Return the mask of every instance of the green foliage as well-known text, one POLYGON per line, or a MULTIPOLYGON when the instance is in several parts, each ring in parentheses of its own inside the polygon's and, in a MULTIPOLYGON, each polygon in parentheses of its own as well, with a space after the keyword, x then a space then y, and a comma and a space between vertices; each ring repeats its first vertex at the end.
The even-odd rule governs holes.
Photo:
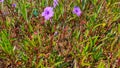
POLYGON ((64 0, 59 0, 58 4, 54 9, 54 15, 50 20, 46 21, 42 16, 42 12, 43 12, 45 7, 52 6, 53 6, 53 0, 4 0, 4 2, 0 4, 0 68, 2 64, 5 68, 9 67, 16 68, 27 68, 25 67, 32 68, 107 68, 105 67, 119 68, 120 66, 119 62, 120 60, 120 6, 120 1, 118 0, 64 0), (74 14, 73 15, 73 10, 74 6, 79 6, 82 12, 81 16, 79 17, 74 14), (11 5, 15 3, 18 7, 12 7, 11 5))
POLYGON ((11 43, 10 41, 9 34, 6 30, 4 30, 0 32, 0 46, 4 52, 8 54, 9 55, 14 55, 14 48, 11 43))

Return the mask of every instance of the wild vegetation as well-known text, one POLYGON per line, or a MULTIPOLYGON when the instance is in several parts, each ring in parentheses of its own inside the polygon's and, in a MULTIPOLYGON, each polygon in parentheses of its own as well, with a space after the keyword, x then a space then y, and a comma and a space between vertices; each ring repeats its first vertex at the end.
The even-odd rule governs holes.
POLYGON ((120 68, 120 0, 0 0, 0 68, 120 68))

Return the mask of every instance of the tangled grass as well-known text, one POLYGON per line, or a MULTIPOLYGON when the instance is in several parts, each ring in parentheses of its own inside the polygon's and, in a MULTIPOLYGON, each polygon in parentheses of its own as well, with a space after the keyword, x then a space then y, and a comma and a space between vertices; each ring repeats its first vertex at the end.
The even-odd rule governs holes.
POLYGON ((53 0, 3 0, 5 1, 0 3, 0 68, 120 68, 120 0, 60 0, 58 1, 58 5, 54 9, 54 15, 50 20, 46 20, 41 15, 44 10, 44 8, 49 6, 53 6, 53 0), (72 13, 74 6, 77 6, 81 8, 82 14, 78 16, 72 13))

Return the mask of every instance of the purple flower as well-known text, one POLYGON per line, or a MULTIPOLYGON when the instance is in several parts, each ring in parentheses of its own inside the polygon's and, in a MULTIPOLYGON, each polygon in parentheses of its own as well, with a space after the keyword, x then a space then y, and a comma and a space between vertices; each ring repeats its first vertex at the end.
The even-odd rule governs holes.
POLYGON ((74 7, 73 12, 75 14, 78 16, 80 16, 82 12, 79 7, 75 6, 77 7, 74 7))
POLYGON ((53 5, 54 9, 58 4, 58 0, 54 0, 53 5))
POLYGON ((5 0, 0 0, 0 2, 3 2, 5 0))
POLYGON ((16 7, 16 4, 12 4, 12 7, 16 7))
POLYGON ((53 17, 54 14, 53 9, 52 7, 46 7, 44 10, 44 12, 42 12, 42 16, 44 16, 45 20, 49 20, 52 16, 53 17))

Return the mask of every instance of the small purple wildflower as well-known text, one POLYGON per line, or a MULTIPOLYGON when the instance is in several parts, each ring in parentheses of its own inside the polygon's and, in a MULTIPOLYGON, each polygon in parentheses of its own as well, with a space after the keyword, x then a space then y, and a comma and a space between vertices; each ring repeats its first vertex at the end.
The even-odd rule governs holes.
POLYGON ((77 7, 74 7, 73 12, 75 14, 78 16, 80 16, 82 12, 79 7, 75 6, 77 7))
POLYGON ((0 0, 0 2, 3 2, 5 0, 0 0))
POLYGON ((12 4, 12 7, 16 7, 16 4, 12 4))
POLYGON ((58 4, 58 0, 54 0, 53 5, 54 9, 58 4))
POLYGON ((54 14, 53 9, 52 7, 46 7, 44 10, 44 12, 42 12, 42 16, 44 16, 45 20, 49 20, 52 16, 53 17, 54 14))

